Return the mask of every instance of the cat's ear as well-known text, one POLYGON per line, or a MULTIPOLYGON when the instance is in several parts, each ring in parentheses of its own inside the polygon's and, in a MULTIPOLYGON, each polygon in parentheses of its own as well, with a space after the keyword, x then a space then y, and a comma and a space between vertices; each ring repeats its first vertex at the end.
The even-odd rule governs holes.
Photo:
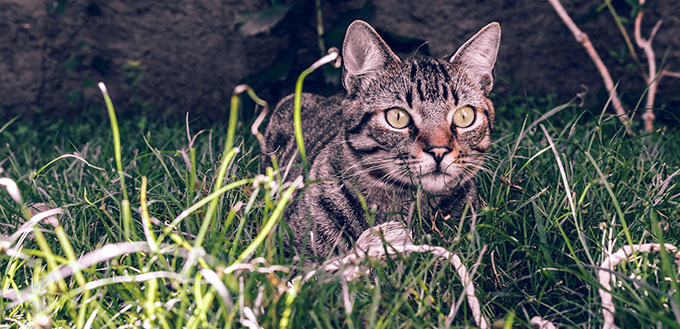
POLYGON ((348 91, 352 89, 356 84, 360 82, 361 78, 376 72, 392 64, 400 64, 400 60, 371 26, 367 23, 360 20, 356 20, 348 27, 343 44, 343 50, 342 54, 344 62, 344 69, 343 84, 348 91))
POLYGON ((489 93, 493 86, 493 69, 497 58, 497 54, 500 46, 501 32, 500 23, 494 22, 487 25, 460 47, 450 59, 450 62, 455 65, 460 65, 462 69, 474 78, 478 78, 486 95, 489 93))

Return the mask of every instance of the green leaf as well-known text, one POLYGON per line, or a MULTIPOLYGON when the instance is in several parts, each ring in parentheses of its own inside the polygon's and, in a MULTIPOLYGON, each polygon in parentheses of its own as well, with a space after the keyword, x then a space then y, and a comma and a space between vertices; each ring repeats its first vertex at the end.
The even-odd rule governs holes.
POLYGON ((92 87, 96 85, 96 82, 94 80, 90 79, 86 79, 82 81, 81 87, 84 88, 92 87))
POLYGON ((83 95, 84 94, 80 91, 73 91, 69 93, 66 98, 67 103, 73 103, 77 102, 82 99, 83 95))
POLYGON ((263 10, 255 11, 245 11, 238 14, 236 21, 237 25, 240 25, 239 30, 242 33, 247 36, 251 36, 260 33, 271 30, 273 28, 283 19, 293 6, 288 4, 279 3, 274 5, 271 7, 263 10))
POLYGON ((64 13, 66 6, 66 0, 59 0, 56 5, 54 11, 57 15, 60 15, 64 13))
POLYGON ((76 69, 80 67, 83 57, 82 55, 75 55, 77 56, 73 56, 66 61, 64 65, 67 72, 72 72, 76 69))

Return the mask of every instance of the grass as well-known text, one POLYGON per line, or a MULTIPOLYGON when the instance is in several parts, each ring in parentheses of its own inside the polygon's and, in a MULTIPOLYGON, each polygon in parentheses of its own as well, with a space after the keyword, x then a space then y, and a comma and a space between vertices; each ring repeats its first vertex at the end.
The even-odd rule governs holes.
MULTIPOLYGON (((258 140, 250 134, 249 107, 231 113, 228 123, 162 122, 147 118, 124 119, 112 131, 102 110, 73 124, 35 124, 20 120, 0 124, 0 175, 17 183, 21 201, 0 190, 0 233, 4 234, 0 257, 2 328, 47 327, 106 328, 133 327, 189 328, 307 328, 442 328, 448 325, 447 315, 455 314, 451 327, 475 325, 455 269, 428 254, 413 254, 380 261, 364 260, 371 273, 349 282, 339 274, 320 271, 307 282, 295 278, 311 271, 278 249, 287 228, 279 219, 287 199, 300 193, 294 184, 279 181, 276 171, 260 168, 258 140), (59 209, 20 236, 14 234, 30 218, 51 209, 59 209)), ((680 243, 680 132, 665 128, 646 136, 627 136, 616 118, 596 110, 511 99, 497 100, 497 126, 492 158, 477 180, 485 205, 473 220, 470 210, 463 218, 448 218, 434 224, 415 210, 411 223, 417 243, 441 246, 460 255, 471 274, 484 316, 499 327, 526 327, 535 315, 565 327, 601 327, 598 267, 608 254, 630 243, 680 243)), ((612 270, 617 279, 613 293, 616 323, 622 327, 680 328, 678 273, 670 253, 652 253, 639 253, 612 270)), ((235 109, 243 105, 235 95, 235 109)))

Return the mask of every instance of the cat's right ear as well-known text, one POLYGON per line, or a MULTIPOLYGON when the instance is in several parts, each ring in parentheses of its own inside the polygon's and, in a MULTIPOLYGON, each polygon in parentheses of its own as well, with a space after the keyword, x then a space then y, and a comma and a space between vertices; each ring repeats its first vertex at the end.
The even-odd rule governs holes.
POLYGON ((400 64, 400 60, 371 26, 367 23, 360 20, 356 20, 348 27, 343 44, 343 50, 342 54, 344 62, 343 83, 344 87, 349 91, 361 83, 361 79, 374 73, 392 64, 400 64))

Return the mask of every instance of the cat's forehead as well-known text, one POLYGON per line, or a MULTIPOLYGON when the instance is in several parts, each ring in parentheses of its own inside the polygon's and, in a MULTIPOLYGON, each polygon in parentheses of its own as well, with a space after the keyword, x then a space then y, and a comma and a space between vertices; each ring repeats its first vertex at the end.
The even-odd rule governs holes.
POLYGON ((426 79, 441 80, 448 83, 452 83, 452 77, 455 73, 451 64, 445 60, 427 57, 413 57, 403 62, 402 72, 403 74, 407 73, 410 81, 415 82, 419 79, 426 79))
POLYGON ((458 67, 445 60, 428 57, 414 57, 406 60, 402 62, 394 81, 402 86, 402 91, 406 93, 408 98, 412 98, 413 102, 428 103, 452 102, 456 104, 467 95, 465 86, 469 79, 461 71, 458 67))
POLYGON ((369 101, 378 106, 392 106, 395 101, 405 103, 409 108, 420 107, 418 104, 424 105, 431 104, 443 109, 442 104, 478 103, 482 92, 465 73, 463 68, 446 60, 429 57, 411 57, 395 65, 388 66, 379 74, 374 75, 363 89, 360 97, 365 101, 369 101))
POLYGON ((427 102, 439 102, 452 100, 457 103, 458 101, 458 94, 454 87, 454 79, 457 79, 457 75, 452 69, 451 65, 447 62, 433 58, 413 58, 402 63, 401 79, 405 86, 406 92, 408 93, 409 103, 411 98, 416 102, 424 103, 427 102))

